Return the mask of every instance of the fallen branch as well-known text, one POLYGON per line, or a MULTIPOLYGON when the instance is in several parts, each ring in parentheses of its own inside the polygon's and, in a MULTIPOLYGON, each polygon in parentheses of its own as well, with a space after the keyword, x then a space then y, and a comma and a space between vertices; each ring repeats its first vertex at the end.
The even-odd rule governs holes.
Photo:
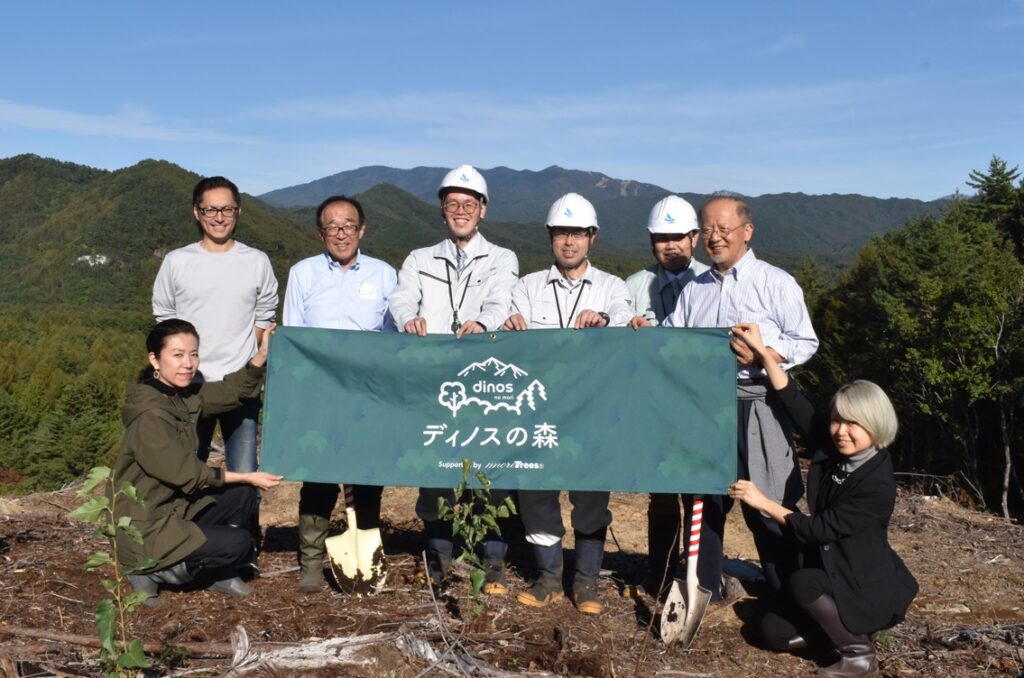
MULTIPOLYGON (((9 635, 21 637, 54 641, 93 648, 100 648, 100 642, 97 637, 15 626, 0 623, 0 635, 9 635)), ((181 647, 194 657, 215 658, 232 657, 234 652, 231 644, 222 642, 185 642, 175 643, 153 642, 143 642, 143 648, 146 653, 159 654, 168 646, 181 647)), ((300 644, 294 643, 273 643, 272 647, 292 647, 300 644)))

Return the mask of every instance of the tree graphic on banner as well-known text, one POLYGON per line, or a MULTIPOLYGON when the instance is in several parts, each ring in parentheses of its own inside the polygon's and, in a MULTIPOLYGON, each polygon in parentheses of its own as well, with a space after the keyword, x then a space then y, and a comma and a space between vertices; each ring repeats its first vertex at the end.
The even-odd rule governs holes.
POLYGON ((453 417, 457 416, 457 412, 467 400, 465 386, 459 382, 444 382, 441 386, 437 401, 452 411, 453 417))

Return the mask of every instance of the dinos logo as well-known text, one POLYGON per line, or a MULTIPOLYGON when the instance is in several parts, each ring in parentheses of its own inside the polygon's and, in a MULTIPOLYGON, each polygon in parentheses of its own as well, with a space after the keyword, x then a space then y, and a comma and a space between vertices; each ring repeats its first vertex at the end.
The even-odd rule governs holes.
POLYGON ((521 415, 523 406, 535 411, 537 399, 546 400, 546 388, 537 378, 527 382, 528 373, 510 363, 504 363, 492 356, 485 361, 472 363, 457 373, 464 381, 446 381, 441 384, 437 401, 451 411, 454 418, 462 407, 469 405, 480 405, 485 415, 498 410, 509 411, 521 415))

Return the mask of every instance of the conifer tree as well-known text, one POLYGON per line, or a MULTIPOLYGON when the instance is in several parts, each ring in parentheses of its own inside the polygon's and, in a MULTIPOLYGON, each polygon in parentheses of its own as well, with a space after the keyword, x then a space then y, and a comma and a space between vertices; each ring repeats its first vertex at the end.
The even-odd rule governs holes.
POLYGON ((1024 181, 1017 166, 1009 168, 1007 162, 997 156, 993 156, 987 173, 977 170, 972 170, 966 183, 977 190, 977 195, 971 206, 973 211, 983 220, 992 222, 1012 240, 1018 257, 1024 256, 1024 181), (1020 178, 1020 183, 1015 185, 1020 178))

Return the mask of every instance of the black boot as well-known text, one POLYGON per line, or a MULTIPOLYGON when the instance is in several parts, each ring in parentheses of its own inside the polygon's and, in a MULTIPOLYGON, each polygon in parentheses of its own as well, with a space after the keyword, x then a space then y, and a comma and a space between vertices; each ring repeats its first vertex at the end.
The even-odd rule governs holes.
POLYGON ((508 545, 503 541, 495 539, 483 542, 483 558, 485 573, 485 582, 482 588, 482 592, 489 595, 502 596, 507 595, 509 590, 507 580, 505 576, 505 557, 508 545))
POLYGON ((542 546, 534 545, 533 549, 539 574, 537 579, 530 589, 517 595, 517 600, 522 604, 533 607, 543 607, 564 597, 562 585, 563 555, 561 541, 548 546, 542 546))
POLYGON ((827 595, 822 595, 802 608, 826 633, 841 656, 840 661, 821 669, 819 675, 831 678, 851 678, 874 675, 879 670, 874 645, 869 636, 861 634, 853 634, 843 625, 834 599, 827 595))
POLYGON ((451 527, 448 522, 440 520, 425 521, 425 531, 427 538, 427 574, 434 586, 441 586, 452 564, 452 557, 454 546, 451 534, 451 527))
POLYGON ((575 571, 573 587, 573 601, 577 609, 583 614, 596 615, 603 613, 604 607, 599 595, 597 583, 603 557, 605 530, 603 529, 589 535, 584 535, 577 531, 575 535, 575 571))

